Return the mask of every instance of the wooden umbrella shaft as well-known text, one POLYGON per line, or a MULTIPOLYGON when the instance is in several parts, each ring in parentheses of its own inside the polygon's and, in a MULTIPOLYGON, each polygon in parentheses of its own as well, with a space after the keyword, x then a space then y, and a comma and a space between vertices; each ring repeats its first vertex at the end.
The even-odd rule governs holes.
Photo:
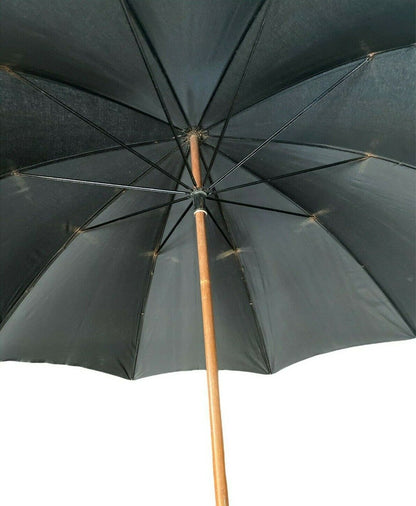
MULTIPOLYGON (((198 256, 203 325, 208 390, 212 448, 215 494, 217 506, 228 506, 228 495, 226 477, 222 426, 220 404, 217 360, 212 297, 206 231, 206 212, 201 208, 197 208, 194 213, 196 226, 198 256)), ((203 187, 200 168, 199 145, 199 139, 197 134, 191 134, 189 138, 190 146, 192 172, 199 190, 203 187)))

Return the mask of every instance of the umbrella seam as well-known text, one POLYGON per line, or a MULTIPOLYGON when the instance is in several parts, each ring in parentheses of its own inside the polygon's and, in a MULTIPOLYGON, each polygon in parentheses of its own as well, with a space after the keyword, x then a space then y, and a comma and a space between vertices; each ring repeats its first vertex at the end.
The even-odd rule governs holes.
POLYGON ((165 238, 158 247, 155 254, 159 254, 163 247, 168 241, 176 229, 180 224, 192 206, 194 204, 191 202, 185 209, 178 219, 165 238))
POLYGON ((223 70, 206 105, 204 110, 198 123, 198 126, 201 127, 202 122, 212 102, 215 97, 222 82, 236 55, 245 39, 248 33, 256 20, 260 12, 268 0, 263 0, 259 5, 253 14, 246 27, 243 31, 230 57, 225 65, 223 70))
MULTIPOLYGON (((310 143, 293 141, 285 140, 273 140, 268 144, 282 144, 302 146, 322 148, 323 149, 346 152, 370 157, 382 160, 402 166, 405 166, 416 170, 416 165, 411 164, 372 153, 367 153, 363 151, 356 150, 350 149, 344 147, 315 143, 310 143)), ((235 140, 247 141, 252 142, 261 142, 265 140, 265 138, 254 138, 232 137, 225 137, 226 139, 235 140)), ((207 146, 208 144, 211 148, 215 147, 206 142, 207 146)), ((212 137, 218 137, 213 135, 212 137)))
MULTIPOLYGON (((259 339, 258 342, 261 354, 265 363, 268 374, 272 374, 272 370, 264 335, 257 313, 255 305, 249 289, 240 255, 233 236, 225 216, 224 210, 219 201, 217 204, 224 222, 226 229, 231 240, 234 245, 234 249, 238 266, 241 273, 241 278, 253 317, 257 330, 259 339)), ((207 166, 203 157, 202 150, 201 151, 201 159, 206 170, 207 170, 207 166)), ((212 181, 210 175, 208 179, 212 181)))
MULTIPOLYGON (((145 310, 150 292, 158 257, 158 254, 154 254, 152 260, 148 273, 148 277, 145 290, 145 293, 141 301, 139 301, 137 313, 136 346, 132 371, 131 380, 135 380, 136 371, 138 364, 140 345, 141 341, 145 310)), ((165 229, 169 218, 171 207, 170 205, 166 211, 166 215, 162 224, 158 238, 155 245, 154 251, 157 251, 162 240, 165 229)), ((179 178, 181 180, 185 169, 185 164, 184 162, 179 178)), ((171 198, 171 203, 173 203, 174 197, 171 198)))
MULTIPOLYGON (((314 215, 313 216, 314 221, 347 252, 364 271, 385 297, 397 314, 407 326, 414 336, 416 333, 416 328, 413 324, 397 305, 386 291, 364 264, 361 263, 355 253, 332 231, 328 228, 314 215)), ((308 213, 308 211, 287 195, 285 192, 266 182, 268 186, 283 196, 298 207, 300 209, 306 213, 308 213)), ((254 171, 243 165, 242 167, 254 176, 259 177, 254 171)), ((219 153, 233 161, 230 157, 221 151, 219 153)))

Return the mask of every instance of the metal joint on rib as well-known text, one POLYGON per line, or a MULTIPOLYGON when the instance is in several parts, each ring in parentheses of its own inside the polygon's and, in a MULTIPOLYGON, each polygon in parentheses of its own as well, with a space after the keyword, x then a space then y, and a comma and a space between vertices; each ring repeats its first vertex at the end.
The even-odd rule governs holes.
POLYGON ((194 215, 198 212, 203 212, 206 216, 207 214, 205 202, 207 195, 205 191, 200 189, 196 189, 191 194, 193 199, 194 211, 194 215))

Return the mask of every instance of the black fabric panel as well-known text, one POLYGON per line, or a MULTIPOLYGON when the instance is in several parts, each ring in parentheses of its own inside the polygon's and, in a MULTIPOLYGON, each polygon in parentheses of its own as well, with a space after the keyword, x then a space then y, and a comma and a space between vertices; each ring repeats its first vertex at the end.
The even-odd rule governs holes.
POLYGON ((393 164, 379 159, 370 158, 358 163, 352 163, 309 174, 305 174, 275 182, 276 186, 310 212, 316 214, 321 222, 345 243, 380 284, 409 322, 416 326, 415 304, 416 250, 416 171, 410 168, 393 164))
MULTIPOLYGON (((246 276, 266 342, 268 353, 273 371, 316 354, 351 346, 413 337, 412 332, 385 296, 364 270, 341 245, 311 218, 304 218, 224 204, 224 208, 230 219, 230 226, 238 244, 246 276)), ((270 187, 260 188, 256 186, 251 188, 252 193, 263 199, 263 205, 276 206, 277 191, 270 187)))
MULTIPOLYGON (((416 164, 415 121, 416 95, 414 91, 414 83, 416 79, 416 47, 411 47, 376 55, 374 59, 360 69, 321 101, 315 105, 276 139, 305 143, 313 143, 329 145, 371 153, 410 164, 416 164)), ((270 98, 235 116, 231 121, 227 130, 227 135, 238 137, 257 138, 266 138, 281 126, 355 65, 350 64, 314 78, 270 98)), ((221 130, 219 126, 214 128, 212 133, 217 133, 221 130)))
POLYGON ((152 259, 150 253, 154 248, 158 227, 164 215, 160 210, 121 222, 115 226, 98 229, 80 234, 46 271, 3 327, 0 334, 0 360, 9 360, 59 363, 83 366, 124 377, 131 377, 135 356, 138 307, 146 288, 146 282, 152 259))
MULTIPOLYGON (((11 176, 0 179, 0 210, 1 220, 0 275, 1 281, 0 300, 1 318, 2 320, 27 287, 52 257, 72 235, 81 226, 112 197, 118 193, 114 190, 103 188, 44 180, 21 176, 11 176)), ((122 149, 64 161, 41 167, 30 172, 73 178, 93 179, 127 184, 145 171, 146 164, 122 149)), ((158 160, 169 147, 164 144, 141 147, 142 151, 148 156, 158 160)), ((158 180, 165 183, 166 176, 161 175, 158 180)))
MULTIPOLYGON (((205 369, 205 363, 199 280, 194 217, 190 210, 160 253, 157 259, 147 302, 145 307, 135 377, 139 378, 151 375, 180 370, 205 369)), ((246 291, 241 278, 242 273, 235 255, 215 227, 211 219, 207 217, 207 225, 216 331, 218 362, 220 369, 232 369, 263 373, 267 373, 268 369, 261 351, 261 340, 246 291)), ((165 231, 169 232, 188 202, 173 207, 165 231)))
MULTIPOLYGON (((168 212, 163 208, 89 231, 79 233, 74 239, 54 260, 6 321, 0 333, 0 359, 71 364, 90 368, 129 378, 133 376, 137 345, 138 318, 142 301, 147 292, 148 281, 154 253, 168 212)), ((143 193, 139 204, 146 208, 165 201, 166 196, 152 193, 143 193)), ((110 209, 124 198, 125 193, 106 209, 110 209)), ((181 165, 175 164, 176 177, 181 169, 181 165)))
POLYGON ((131 0, 131 4, 134 8, 163 64, 193 125, 197 124, 223 70, 247 24, 261 3, 261 0, 252 0, 248 3, 237 0, 211 0, 207 2, 196 2, 188 0, 162 0, 146 2, 135 0, 131 0))
MULTIPOLYGON (((311 168, 334 163, 357 157, 360 155, 348 152, 325 148, 292 144, 285 144, 272 142, 261 150, 244 165, 259 176, 257 178, 269 178, 311 168)), ((221 143, 220 150, 230 158, 230 167, 233 161, 238 162, 259 145, 260 141, 248 141, 224 139, 221 143)), ((218 185, 218 189, 231 186, 229 177, 218 185)), ((210 139, 209 142, 213 143, 219 139, 210 139)))
MULTIPOLYGON (((2 133, 2 141, 0 149, 0 168, 2 172, 53 159, 116 145, 113 141, 24 83, 4 71, 0 71, 1 103, 0 129, 2 133)), ((27 76, 34 82, 51 94, 56 96, 71 107, 125 142, 131 143, 167 139, 173 137, 170 128, 164 123, 109 101, 78 90, 69 86, 57 84, 47 80, 27 76)))
MULTIPOLYGON (((409 45, 415 42, 415 6, 413 0, 368 0, 364 2, 357 0, 297 0, 280 0, 270 2, 270 7, 263 32, 235 105, 235 111, 241 110, 286 88, 311 76, 373 52, 409 45)), ((257 27, 253 25, 225 78, 204 120, 204 126, 209 125, 224 118, 236 86, 237 78, 240 74, 256 36, 257 27)))
POLYGON ((1 4, 0 19, 0 63, 25 70, 31 71, 73 84, 115 99, 163 119, 164 115, 134 40, 122 9, 118 0, 73 0, 69 2, 65 0, 3 0, 1 4))

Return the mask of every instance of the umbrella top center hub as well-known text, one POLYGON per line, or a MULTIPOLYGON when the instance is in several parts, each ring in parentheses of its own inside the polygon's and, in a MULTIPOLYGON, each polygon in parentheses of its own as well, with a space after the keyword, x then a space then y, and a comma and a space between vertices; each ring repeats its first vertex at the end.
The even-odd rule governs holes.
POLYGON ((197 136, 199 141, 201 142, 205 140, 208 136, 208 131, 197 127, 193 127, 186 130, 185 131, 186 139, 189 144, 190 138, 191 136, 196 135, 197 136))

